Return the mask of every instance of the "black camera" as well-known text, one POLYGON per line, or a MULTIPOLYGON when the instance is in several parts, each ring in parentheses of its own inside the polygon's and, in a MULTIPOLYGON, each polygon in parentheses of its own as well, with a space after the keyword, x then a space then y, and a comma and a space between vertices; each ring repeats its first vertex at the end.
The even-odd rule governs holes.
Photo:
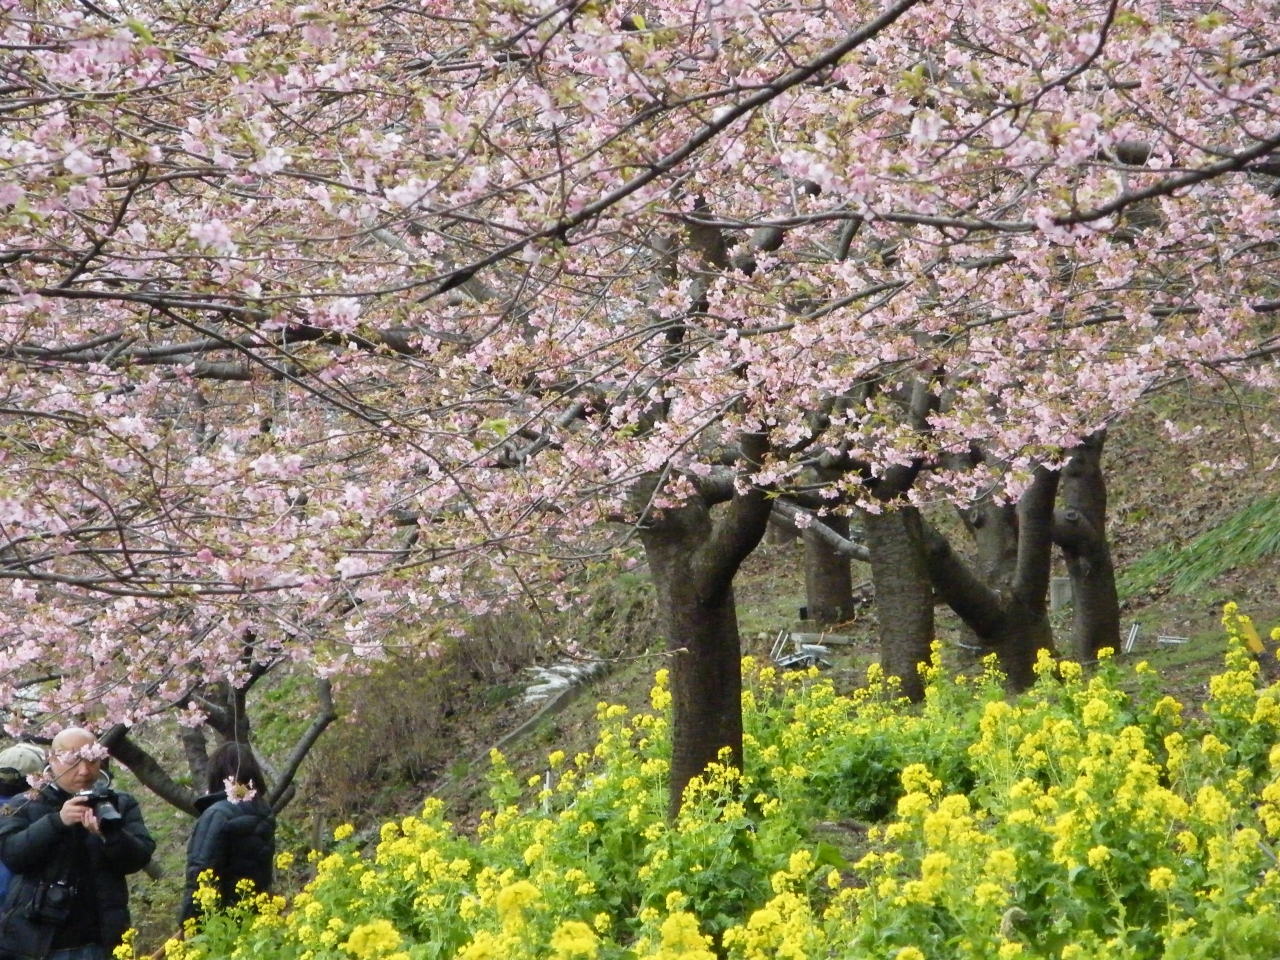
POLYGON ((64 924, 71 916, 72 905, 76 894, 76 888, 63 881, 53 883, 39 882, 27 908, 27 918, 39 923, 50 924, 64 924))
POLYGON ((123 819, 116 806, 117 796, 115 792, 106 786, 96 785, 91 789, 78 792, 75 796, 86 798, 88 807, 92 810, 98 820, 100 829, 105 833, 121 826, 123 819))

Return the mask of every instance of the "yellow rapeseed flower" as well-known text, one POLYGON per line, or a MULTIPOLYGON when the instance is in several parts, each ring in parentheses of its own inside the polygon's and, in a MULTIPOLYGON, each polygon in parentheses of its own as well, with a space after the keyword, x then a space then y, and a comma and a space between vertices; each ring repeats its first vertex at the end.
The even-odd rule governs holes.
POLYGON ((903 787, 909 793, 920 793, 936 795, 940 791, 942 786, 941 782, 935 779, 924 764, 916 763, 907 766, 900 776, 903 787))
POLYGON ((1206 785, 1201 787, 1197 794, 1193 810, 1198 817, 1209 823, 1224 823, 1230 818, 1232 811, 1229 801, 1217 788, 1211 785, 1206 785))
POLYGON ((476 933, 471 943, 461 950, 458 955, 458 960, 506 960, 506 945, 490 932, 482 930, 476 933))
MULTIPOLYGON (((1083 672, 1082 667, 1077 663, 1073 661, 1062 661, 1058 666, 1058 671, 1063 680, 1069 683, 1077 682, 1082 678, 1083 672)), ((1047 658, 1049 653, 1043 649, 1039 652, 1047 658)))
POLYGON ((347 941, 342 944, 343 949, 359 960, 373 960, 391 953, 397 949, 401 942, 401 937, 391 922, 385 919, 378 919, 370 923, 357 926, 353 929, 347 941))
POLYGON ((997 884, 989 882, 978 883, 974 890, 974 901, 980 906, 1003 906, 1008 897, 1005 888, 997 884))
POLYGON ((661 947, 653 956, 654 960, 715 960, 715 954, 708 949, 710 938, 703 936, 699 931, 697 919, 691 914, 680 910, 670 915, 662 924, 660 929, 661 947))
POLYGON ((1112 711, 1111 705, 1104 700, 1094 698, 1088 701, 1084 706, 1081 712, 1081 719, 1084 727, 1096 727, 1102 725, 1110 718, 1112 711))
POLYGON ((1016 855, 1011 849, 1001 848, 992 851, 987 857, 985 865, 985 873, 994 879, 1007 883, 1011 882, 1016 879, 1018 863, 1016 855))
POLYGON ((135 929, 131 928, 125 931, 121 942, 113 951, 113 960, 134 960, 135 956, 133 946, 136 933, 135 929))
POLYGON ((599 949, 599 941, 594 931, 587 924, 580 921, 566 921, 558 926, 551 936, 550 944, 557 960, 575 957, 595 958, 599 949))
POLYGON ((653 709, 660 712, 665 710, 672 703, 672 696, 667 688, 668 672, 665 668, 655 672, 655 684, 650 693, 650 699, 653 709))
POLYGON ((939 851, 935 851, 926 855, 921 862, 921 880, 922 890, 928 898, 932 899, 942 892, 948 878, 949 871, 953 861, 949 855, 939 851))
POLYGON ((540 892, 530 881, 520 880, 500 890, 495 896, 495 905, 499 918, 505 926, 517 925, 523 920, 523 909, 542 897, 540 892))
POLYGON ((1159 892, 1167 891, 1173 887, 1176 881, 1176 877, 1173 871, 1167 867, 1157 867, 1150 871, 1149 878, 1149 883, 1152 889, 1159 892))

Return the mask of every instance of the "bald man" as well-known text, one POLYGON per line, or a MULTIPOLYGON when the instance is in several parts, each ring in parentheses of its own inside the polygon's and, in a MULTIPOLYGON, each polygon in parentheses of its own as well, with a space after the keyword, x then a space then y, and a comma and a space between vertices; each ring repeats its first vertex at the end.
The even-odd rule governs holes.
POLYGON ((92 790, 100 777, 106 751, 88 730, 68 727, 55 737, 49 751, 49 782, 0 810, 0 859, 14 873, 0 923, 0 960, 108 960, 130 925, 126 875, 146 867, 156 846, 145 827, 137 801, 127 794, 111 792, 109 801, 117 816, 79 792, 92 790))

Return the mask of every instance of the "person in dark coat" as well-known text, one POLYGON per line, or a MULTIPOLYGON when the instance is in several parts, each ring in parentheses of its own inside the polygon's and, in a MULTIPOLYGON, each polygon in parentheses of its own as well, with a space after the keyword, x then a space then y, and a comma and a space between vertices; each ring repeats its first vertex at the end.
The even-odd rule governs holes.
POLYGON ((89 731, 69 727, 54 738, 49 755, 50 783, 0 807, 0 859, 13 873, 0 913, 0 960, 107 960, 131 924, 126 875, 145 868, 156 846, 145 826, 137 800, 128 794, 104 789, 101 801, 77 794, 91 790, 98 781, 105 752, 89 731))
POLYGON ((199 917, 201 910, 195 898, 200 875, 207 870, 212 870, 221 908, 230 907, 242 897, 237 888, 241 880, 251 881, 255 893, 271 892, 275 855, 275 817, 265 798, 264 778, 249 746, 227 741, 210 756, 208 775, 208 794, 195 802, 200 815, 188 846, 185 890, 180 913, 180 922, 199 917))

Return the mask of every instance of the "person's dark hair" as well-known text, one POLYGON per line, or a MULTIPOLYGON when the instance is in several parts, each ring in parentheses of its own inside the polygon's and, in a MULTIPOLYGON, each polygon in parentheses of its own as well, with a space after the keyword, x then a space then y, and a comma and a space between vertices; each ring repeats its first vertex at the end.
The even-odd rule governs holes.
POLYGON ((255 790, 261 795, 265 793, 265 778, 249 746, 229 740, 217 748, 209 758, 207 782, 208 786, 208 793, 214 793, 224 789, 224 783, 228 777, 255 790))

